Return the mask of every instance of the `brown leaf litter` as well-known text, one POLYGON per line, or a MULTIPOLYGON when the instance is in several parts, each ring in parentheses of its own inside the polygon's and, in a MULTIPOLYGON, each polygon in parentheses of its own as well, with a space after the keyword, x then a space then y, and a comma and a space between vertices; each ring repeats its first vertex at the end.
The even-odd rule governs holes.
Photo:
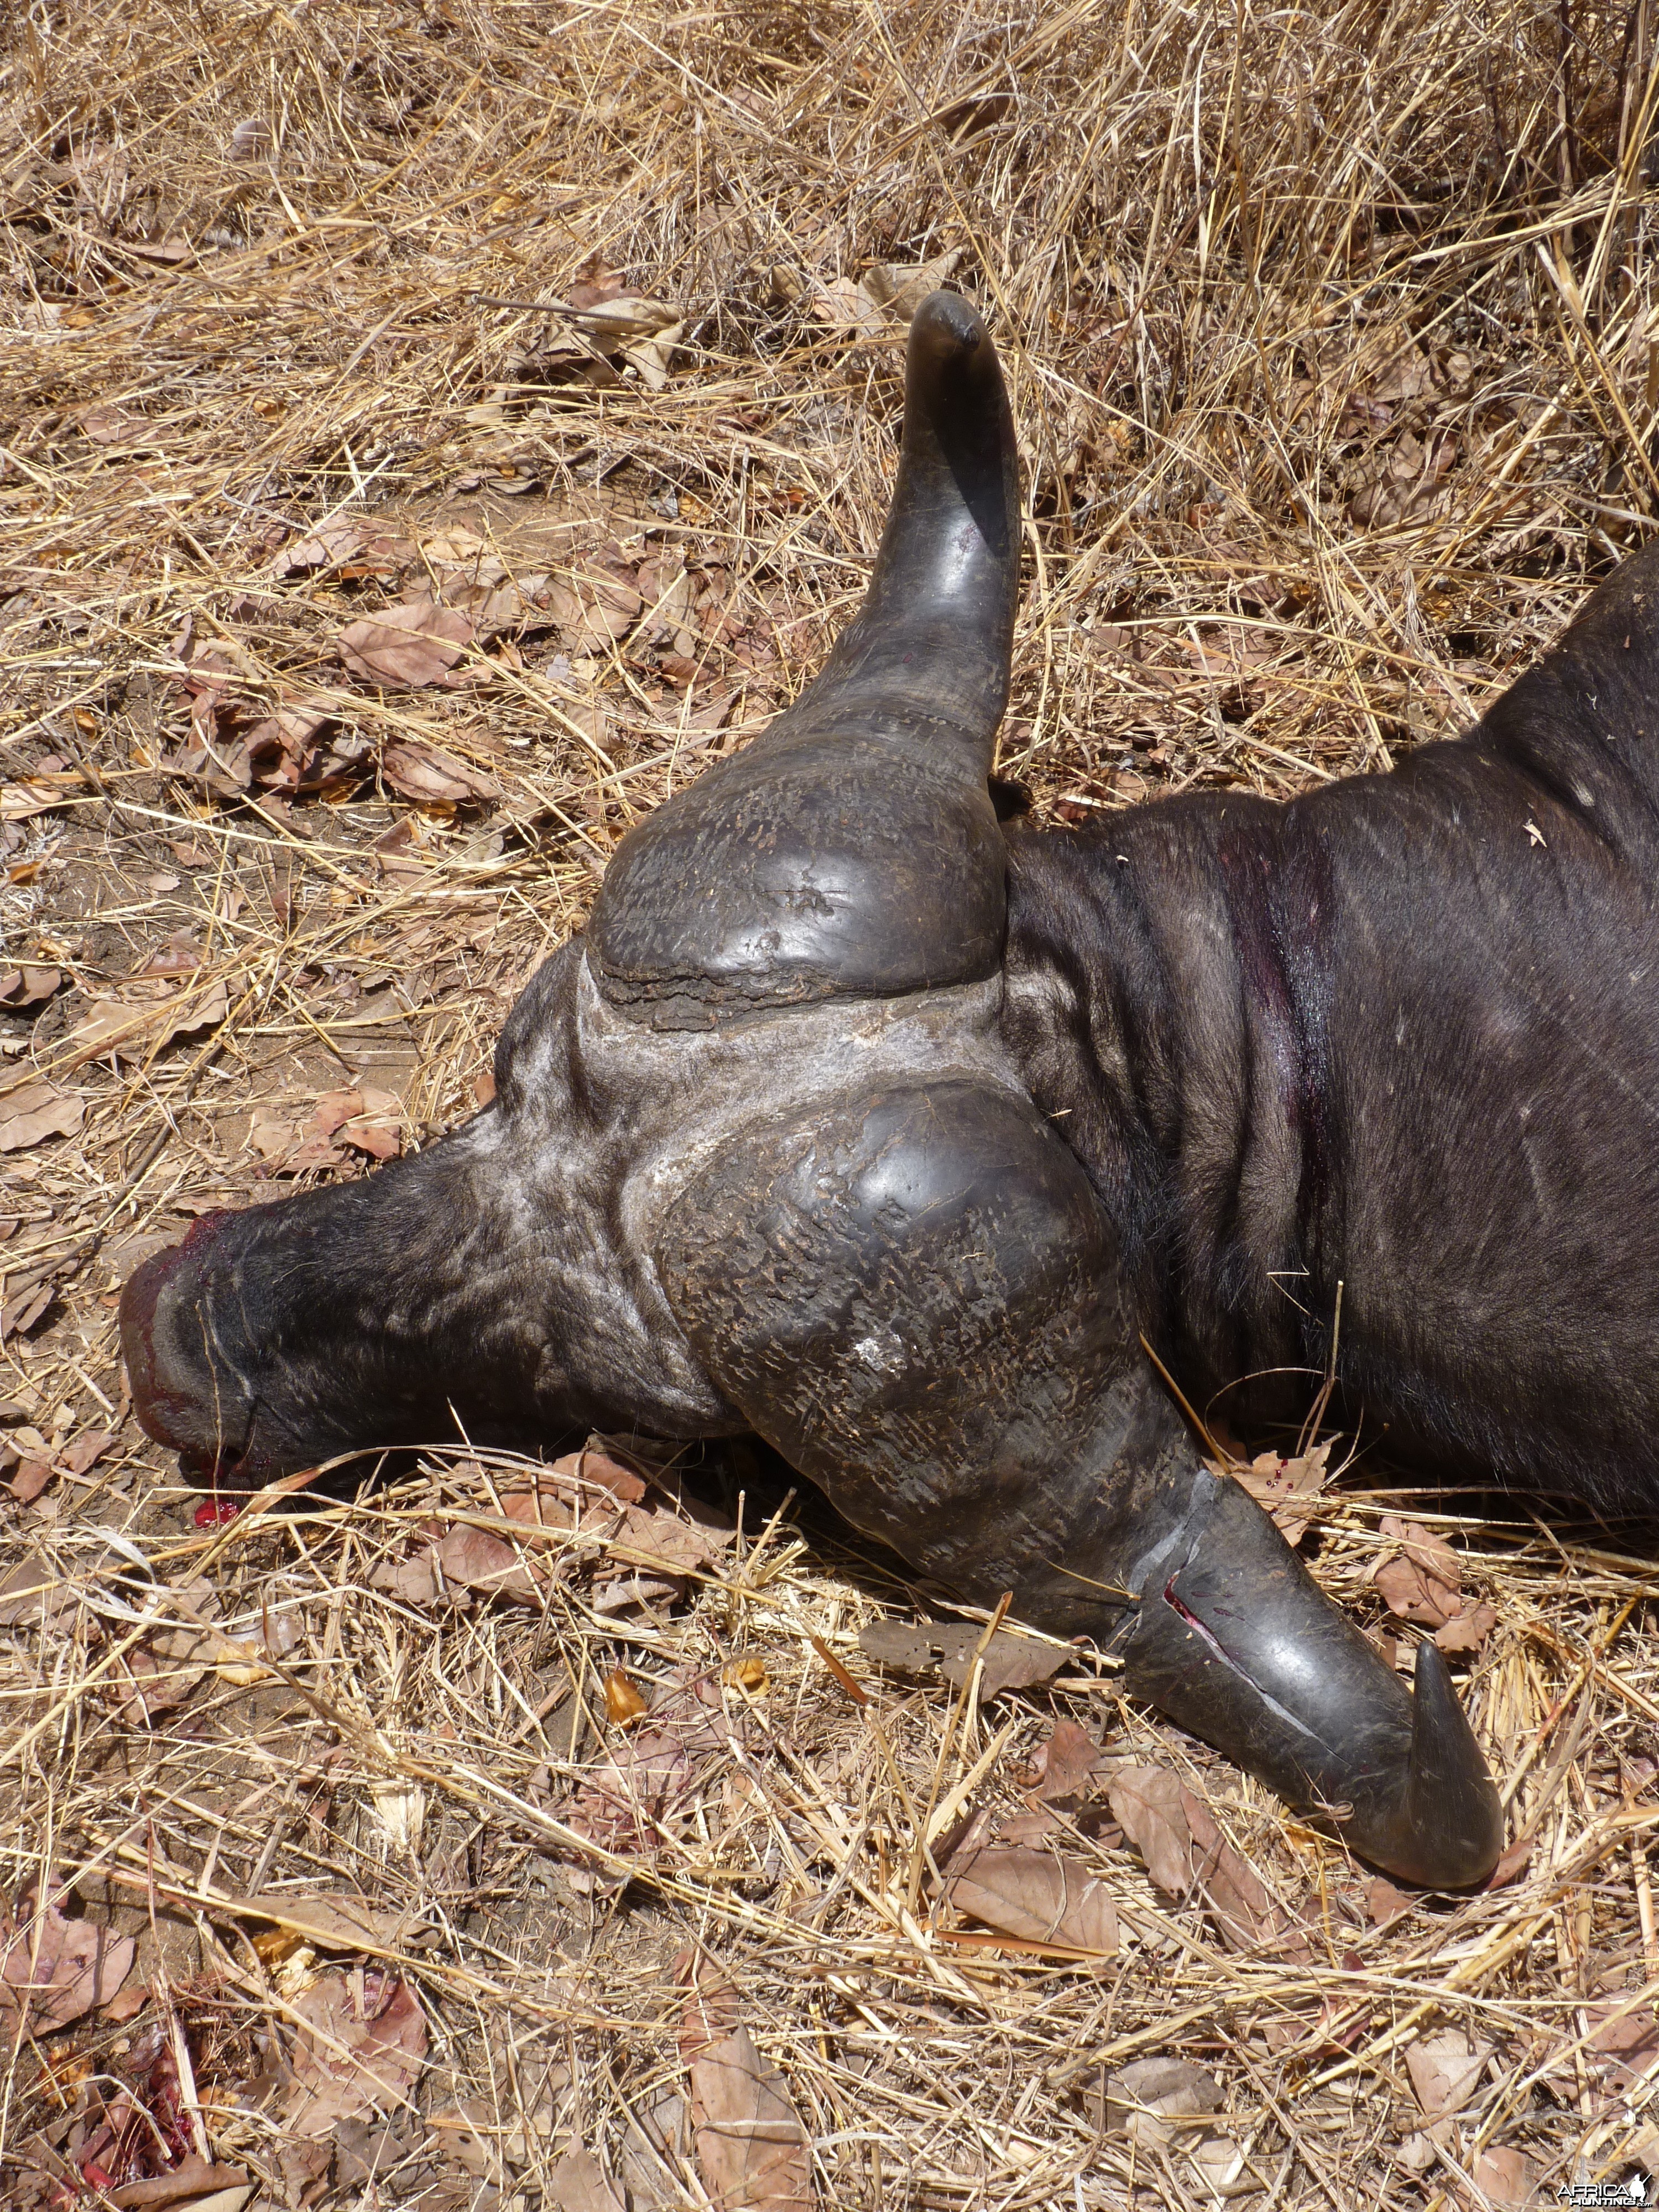
POLYGON ((418 1998, 404 1981, 370 1968, 352 1974, 325 1973, 294 2000, 292 2016, 298 2025, 283 2125, 301 2138, 319 2138, 337 2128, 341 2122, 395 2106, 405 2100, 426 2056, 428 2033, 418 1998))
POLYGON ((1113 1771, 1109 1784, 1109 1802, 1125 1833, 1139 1848, 1155 1887, 1178 1900, 1194 1895, 1201 1899, 1224 1943, 1236 1951, 1269 1949, 1290 1960, 1308 1957, 1308 1938, 1247 1860, 1224 1838, 1206 1803, 1171 1770, 1126 1765, 1113 1771))
POLYGON ((954 1688, 965 1688, 977 1662, 981 1669, 981 1696, 988 1700, 1003 1692, 1049 1680, 1066 1662, 1065 1647, 1007 1631, 996 1630, 987 1644, 980 1630, 948 1624, 913 1624, 882 1620, 860 1630, 859 1644, 866 1657, 879 1666, 903 1673, 938 1674, 954 1688))
POLYGON ((471 618, 453 608, 439 606, 423 593, 408 603, 386 608, 374 617, 355 622, 342 631, 336 642, 341 661, 352 673, 383 688, 414 688, 451 680, 451 672, 474 635, 471 618))
POLYGON ((1248 1464, 1236 1464, 1231 1470, 1237 1480, 1269 1513, 1289 1545, 1298 1545, 1310 1523, 1301 1503, 1319 1497, 1331 1477, 1329 1461, 1334 1442, 1328 1440, 1289 1458, 1270 1451, 1257 1455, 1248 1464))
POLYGON ((1395 1617, 1431 1628, 1435 1644, 1444 1651, 1479 1651, 1497 1624, 1497 1612, 1488 1604, 1473 1600, 1461 1590, 1462 1564, 1452 1547, 1423 1526, 1386 1514, 1380 1522, 1381 1536, 1401 1548, 1377 1564, 1371 1579, 1395 1617))
POLYGON ((991 1847, 962 1851, 953 1856, 943 1891, 943 1901, 955 1911, 1000 1932, 1062 1954, 1104 1959, 1116 1955, 1119 1948, 1117 1916, 1110 1893, 1079 1860, 1030 1849, 991 1847))
POLYGON ((66 1917, 62 1910, 63 1899, 46 1888, 26 1896, 16 1914, 0 1913, 0 2020, 10 2037, 42 2034, 65 2026, 114 1998, 131 1968, 137 1948, 131 1936, 113 1936, 106 1927, 88 1919, 66 1917))
POLYGON ((723 2212, 808 2212, 815 2202, 807 2136, 781 2073, 762 2057, 738 2013, 737 1993, 721 1980, 711 1984, 699 1978, 684 2002, 680 2034, 680 2048, 688 2065, 691 2125, 700 2175, 711 2203, 723 2212))
POLYGON ((0 1095, 0 1152, 31 1148, 53 1135, 71 1136, 80 1130, 84 1118, 84 1101, 78 1096, 64 1093, 42 1081, 24 1081, 0 1095))

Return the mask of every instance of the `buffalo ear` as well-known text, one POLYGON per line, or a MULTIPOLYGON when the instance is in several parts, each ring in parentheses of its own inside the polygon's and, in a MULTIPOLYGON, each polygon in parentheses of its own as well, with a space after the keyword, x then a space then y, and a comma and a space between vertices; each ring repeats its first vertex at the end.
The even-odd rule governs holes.
POLYGON ((1006 859, 986 780, 1008 691, 1020 544, 1015 434, 996 352, 980 318, 959 295, 939 291, 922 303, 911 324, 900 465, 890 514, 865 600, 817 678, 744 752, 716 766, 634 830, 612 857, 589 926, 588 961, 603 994, 662 1028, 707 1028, 732 1015, 847 994, 885 996, 987 979, 1002 961, 1006 859))

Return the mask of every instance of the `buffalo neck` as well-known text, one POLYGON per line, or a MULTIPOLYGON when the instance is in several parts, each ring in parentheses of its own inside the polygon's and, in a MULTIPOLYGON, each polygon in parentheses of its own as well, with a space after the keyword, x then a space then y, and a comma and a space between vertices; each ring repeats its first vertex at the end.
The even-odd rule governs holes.
POLYGON ((1304 1403, 1329 1354, 1341 1267, 1342 1160, 1331 1107, 1329 888, 1317 827, 1297 811, 1239 794, 1202 795, 1140 807, 1091 830, 1012 834, 1004 1034, 1026 1085, 1084 1163, 1123 1242, 1152 1341, 1183 1383, 1218 1413, 1242 1422, 1288 1417, 1304 1403))

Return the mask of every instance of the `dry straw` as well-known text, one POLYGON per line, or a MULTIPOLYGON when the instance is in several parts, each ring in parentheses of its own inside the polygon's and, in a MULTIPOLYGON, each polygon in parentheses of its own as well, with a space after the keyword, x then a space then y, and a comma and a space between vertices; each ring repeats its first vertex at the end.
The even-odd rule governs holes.
MULTIPOLYGON (((1144 0, 749 6, 18 0, 0 78, 0 704, 4 1390, 16 1462, 3 1512, 0 1893, 22 1931, 5 1956, 0 2197, 21 2206, 171 2167, 220 2203, 562 2205, 817 2201, 850 2207, 1477 2207, 1658 2165, 1652 1843, 1659 1665, 1635 1540, 1459 1518, 1464 1588, 1497 1616, 1468 1662, 1467 1697, 1528 1842, 1506 1886, 1462 1903, 1395 1898, 1230 1769, 1125 1706, 1092 1662, 1000 1697, 874 1673, 856 1632, 912 1597, 753 1464, 723 1477, 743 1530, 697 1532, 656 1489, 570 1473, 538 1504, 524 1468, 473 1455, 348 1504, 209 1526, 125 1414, 112 1290, 197 1212, 361 1168, 466 1115, 517 985, 580 918, 618 835, 787 697, 860 586, 891 472, 905 307, 942 270, 982 304, 1010 368, 1029 491, 1027 583, 1002 765, 1060 820, 1195 785, 1288 793, 1459 726, 1561 624, 1590 579, 1646 537, 1658 487, 1652 8, 1364 0, 1298 9, 1144 0), (1060 1717, 1103 1742, 1108 1763, 1039 1848, 1085 1869, 1115 1958, 988 1928, 939 1888, 968 1814, 1044 1818, 1030 1763, 1060 1717), (1264 1885, 1240 1948, 1215 1896, 1171 1897, 1114 1818, 1128 1765, 1182 1775, 1264 1885), (1196 2065, 1212 2086, 1152 2124, 1104 2080, 1148 2057, 1196 2065)), ((1380 1629, 1387 1509, 1361 1467, 1310 1506, 1326 1585, 1380 1629)))

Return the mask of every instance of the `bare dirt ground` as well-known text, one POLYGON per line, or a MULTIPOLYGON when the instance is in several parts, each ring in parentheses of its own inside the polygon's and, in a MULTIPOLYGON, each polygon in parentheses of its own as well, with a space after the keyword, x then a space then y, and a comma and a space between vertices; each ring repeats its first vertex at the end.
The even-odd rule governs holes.
POLYGON ((199 1212, 351 1174, 456 1126, 487 1092, 492 1037, 526 975, 581 918, 618 836, 789 697, 861 587, 891 475, 905 310, 942 274, 981 302, 1004 350, 1025 450, 1028 579, 1001 769, 1069 822, 1196 784, 1289 793, 1465 725, 1659 512, 1652 9, 1365 0, 1292 11, 1115 0, 673 9, 660 1, 19 1, 0 29, 0 2196, 8 2205, 1124 2207, 1508 2208, 1658 2164, 1659 1956, 1648 1854, 1659 1814, 1659 1640, 1634 1540, 1466 1513, 1305 1455, 1274 1473, 1326 1586, 1384 1639, 1411 1621, 1448 1647, 1510 1803, 1513 1844, 1493 1887, 1461 1901, 1402 1895, 1117 1694, 1103 1664, 957 1621, 917 1642, 915 1595, 754 1454, 679 1473, 635 1438, 546 1470, 453 1454, 365 1499, 276 1501, 217 1526, 131 1423, 112 1330, 119 1282, 199 1212))

